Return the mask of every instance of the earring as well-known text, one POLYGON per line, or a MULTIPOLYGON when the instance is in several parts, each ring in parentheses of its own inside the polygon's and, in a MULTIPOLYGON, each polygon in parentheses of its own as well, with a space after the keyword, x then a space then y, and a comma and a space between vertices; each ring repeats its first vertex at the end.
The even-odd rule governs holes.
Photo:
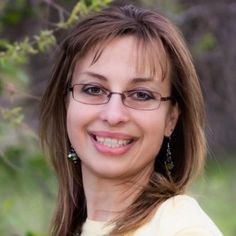
POLYGON ((70 160, 74 162, 76 164, 78 159, 79 159, 73 147, 71 147, 67 156, 69 160, 70 160))
POLYGON ((169 136, 167 143, 167 146, 166 159, 164 162, 165 167, 168 173, 171 174, 171 170, 173 170, 174 166, 173 159, 172 161, 172 156, 170 146, 170 140, 171 140, 169 136))

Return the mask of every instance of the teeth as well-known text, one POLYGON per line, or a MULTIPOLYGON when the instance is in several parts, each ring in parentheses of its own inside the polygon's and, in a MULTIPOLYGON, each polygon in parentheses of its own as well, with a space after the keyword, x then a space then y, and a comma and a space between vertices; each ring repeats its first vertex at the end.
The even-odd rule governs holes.
POLYGON ((106 146, 112 148, 116 148, 124 146, 130 143, 130 140, 121 140, 108 138, 100 137, 96 136, 96 140, 100 143, 101 143, 106 146))

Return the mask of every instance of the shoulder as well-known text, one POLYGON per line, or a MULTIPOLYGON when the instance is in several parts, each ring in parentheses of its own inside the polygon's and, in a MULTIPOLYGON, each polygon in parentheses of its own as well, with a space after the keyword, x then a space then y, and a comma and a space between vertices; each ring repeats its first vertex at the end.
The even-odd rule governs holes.
POLYGON ((163 215, 168 214, 166 215, 171 215, 174 217, 178 215, 179 216, 187 217, 191 216, 190 218, 194 217, 201 218, 200 216, 205 215, 204 211, 202 210, 197 201, 193 198, 189 196, 185 195, 178 195, 170 198, 160 205, 160 206, 157 210, 156 215, 160 215, 159 214, 163 215))
POLYGON ((186 195, 180 195, 170 198, 160 205, 157 210, 152 219, 147 224, 144 228, 146 228, 146 230, 150 230, 151 235, 174 236, 185 236, 189 235, 194 236, 222 236, 222 235, 216 226, 209 217, 202 209, 194 198, 186 195))
POLYGON ((169 199, 163 203, 157 211, 154 217, 154 221, 158 219, 162 227, 169 225, 173 232, 176 232, 176 235, 190 235, 190 231, 192 235, 199 235, 206 236, 211 235, 218 236, 222 235, 213 222, 209 217, 203 210, 195 199, 189 196, 185 195, 179 195, 169 199))

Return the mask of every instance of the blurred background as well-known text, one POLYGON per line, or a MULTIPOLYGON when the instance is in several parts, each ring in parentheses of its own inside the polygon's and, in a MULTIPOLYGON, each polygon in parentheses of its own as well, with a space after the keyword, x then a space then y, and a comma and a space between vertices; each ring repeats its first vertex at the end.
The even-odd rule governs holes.
MULTIPOLYGON (((38 136, 38 114, 40 98, 50 75, 50 69, 53 64, 54 53, 60 40, 64 37, 66 30, 73 26, 80 14, 86 14, 91 10, 98 10, 102 5, 107 4, 110 0, 85 0, 81 1, 71 0, 0 0, 0 7, 0 235, 7 236, 40 236, 47 235, 48 227, 54 206, 57 188, 53 171, 41 151, 38 136)), ((236 173, 235 169, 236 143, 236 50, 236 1, 224 0, 136 0, 135 3, 160 10, 179 26, 191 50, 200 80, 205 99, 207 112, 207 134, 209 149, 205 172, 189 190, 192 195, 198 199, 201 205, 216 223, 226 236, 236 236, 236 173)), ((113 4, 127 3, 132 1, 113 1, 113 4)))

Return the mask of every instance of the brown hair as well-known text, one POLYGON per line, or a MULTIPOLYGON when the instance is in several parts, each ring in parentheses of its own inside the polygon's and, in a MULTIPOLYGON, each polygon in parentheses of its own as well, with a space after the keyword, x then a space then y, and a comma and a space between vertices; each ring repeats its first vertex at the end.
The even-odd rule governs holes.
POLYGON ((116 221, 116 226, 111 234, 124 233, 139 227, 151 214, 155 207, 170 197, 183 192, 188 184, 199 172, 203 166, 205 153, 204 118, 203 100, 197 76, 188 50, 179 32, 171 22, 157 12, 136 7, 131 4, 119 7, 111 7, 90 15, 81 20, 68 35, 62 43, 57 61, 53 69, 51 79, 42 100, 40 121, 41 139, 44 149, 48 151, 59 180, 59 190, 56 210, 52 226, 51 234, 58 236, 67 236, 81 230, 81 227, 87 216, 85 199, 81 175, 80 162, 75 165, 67 160, 67 154, 70 146, 66 128, 66 109, 64 99, 66 88, 71 79, 75 63, 92 49, 98 46, 97 54, 101 53, 101 48, 105 47, 105 43, 115 38, 130 35, 134 36, 147 51, 147 57, 151 59, 150 70, 155 73, 157 50, 151 50, 156 47, 164 52, 171 68, 169 73, 172 89, 172 94, 178 103, 181 113, 171 139, 172 154, 175 165, 170 178, 163 165, 166 147, 166 140, 164 140, 161 150, 156 158, 155 167, 148 184, 144 186, 140 194, 127 210, 116 221))

